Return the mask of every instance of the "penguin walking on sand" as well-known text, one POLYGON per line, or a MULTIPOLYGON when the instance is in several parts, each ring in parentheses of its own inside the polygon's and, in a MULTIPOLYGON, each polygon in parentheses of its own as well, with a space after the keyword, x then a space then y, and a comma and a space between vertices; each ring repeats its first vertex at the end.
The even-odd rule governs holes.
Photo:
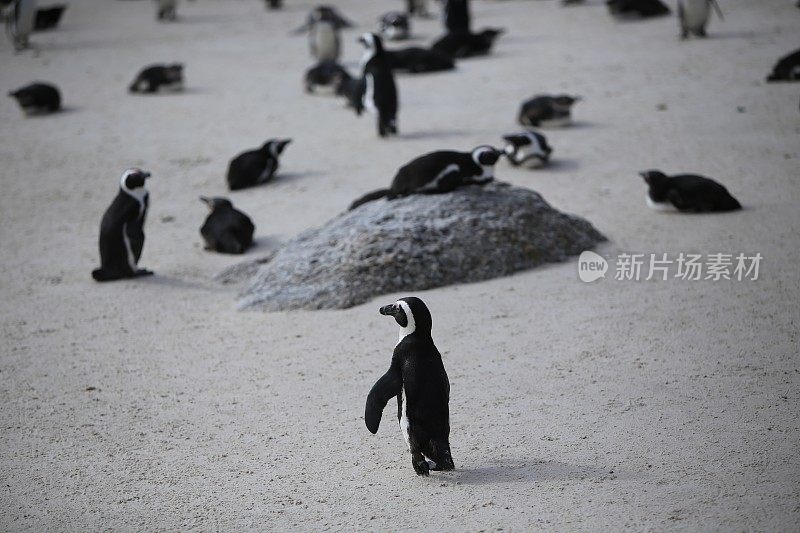
POLYGON ((519 133, 504 135, 503 138, 506 142, 504 149, 504 154, 513 166, 522 166, 533 169, 545 166, 549 161, 552 149, 549 145, 545 136, 538 132, 532 131, 527 131, 519 133))
POLYGON ((380 37, 373 33, 365 33, 358 40, 365 48, 365 53, 361 61, 363 85, 363 107, 372 113, 377 115, 378 133, 380 137, 397 134, 398 93, 392 69, 385 55, 383 45, 380 37))
POLYGON ((9 93, 9 97, 15 98, 22 109, 26 116, 33 116, 54 113, 61 110, 61 96, 58 88, 53 85, 41 82, 33 83, 9 93))
POLYGON ((718 212, 738 210, 742 208, 741 204, 728 191, 724 186, 714 180, 701 176, 688 174, 668 176, 656 169, 639 173, 650 187, 646 197, 647 206, 657 211, 704 212, 718 212))
POLYGON ((469 152, 447 151, 435 151, 416 158, 399 169, 389 189, 380 189, 367 194, 354 201, 349 208, 351 210, 365 203, 385 197, 390 200, 414 194, 438 194, 450 192, 461 186, 474 185, 484 185, 494 180, 494 167, 502 152, 490 146, 482 145, 469 152))
POLYGON ((274 177, 279 165, 279 158, 286 146, 291 143, 291 139, 271 139, 258 149, 243 152, 230 161, 226 179, 230 190, 238 190, 266 183, 274 177))
POLYGON ((691 34, 700 37, 706 37, 706 27, 710 18, 712 5, 721 20, 723 20, 723 14, 716 0, 678 0, 678 17, 681 30, 681 39, 687 39, 691 34))
POLYGON ((255 227, 249 217, 242 212, 234 208, 232 203, 228 199, 219 197, 212 198, 201 196, 200 200, 208 206, 210 212, 200 230, 202 236, 205 242, 205 249, 230 254, 242 254, 251 246, 255 227))
POLYGON ((101 266, 92 272, 92 277, 99 282, 150 275, 151 271, 137 268, 138 262, 141 256, 145 238, 143 229, 149 202, 149 195, 145 185, 145 180, 150 177, 150 173, 137 168, 132 168, 124 171, 120 179, 120 190, 102 218, 100 229, 99 246, 101 266))
POLYGON ((177 14, 176 12, 177 8, 178 0, 156 0, 157 8, 157 20, 175 21, 177 18, 177 14))
POLYGON ((428 476, 430 471, 449 471, 455 468, 450 449, 449 400, 450 385, 441 356, 431 337, 432 320, 430 312, 422 300, 415 297, 407 297, 380 308, 380 314, 387 316, 392 316, 400 327, 399 340, 394 350, 389 370, 374 384, 367 397, 365 409, 365 422, 369 431, 374 434, 378 431, 384 407, 392 397, 397 397, 397 416, 402 434, 410 450, 412 465, 417 475, 428 476))
POLYGON ((6 23, 7 27, 7 33, 16 51, 20 51, 26 49, 30 46, 29 41, 29 37, 35 27, 37 4, 37 0, 14 0, 13 5, 7 15, 6 23))

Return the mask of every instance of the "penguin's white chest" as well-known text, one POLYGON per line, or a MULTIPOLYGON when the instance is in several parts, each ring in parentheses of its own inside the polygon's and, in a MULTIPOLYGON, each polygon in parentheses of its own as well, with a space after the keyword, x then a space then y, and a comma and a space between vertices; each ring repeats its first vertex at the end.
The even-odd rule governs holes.
POLYGON ((335 30, 330 24, 318 23, 312 37, 313 41, 313 46, 316 52, 316 56, 320 61, 331 60, 336 60, 339 55, 339 45, 335 30))
POLYGON ((399 423, 402 434, 407 445, 410 449, 410 439, 409 430, 410 424, 409 420, 407 416, 407 399, 404 387, 401 390, 401 417, 399 423))
POLYGON ((705 25, 709 18, 710 14, 710 5, 708 0, 683 0, 684 21, 690 26, 701 26, 705 25))
POLYGON ((374 76, 371 74, 367 74, 365 77, 366 86, 363 101, 364 106, 370 113, 377 113, 377 107, 375 103, 375 85, 374 76))
POLYGON ((662 212, 678 212, 677 208, 670 202, 654 202, 648 193, 645 196, 647 206, 651 209, 662 212))

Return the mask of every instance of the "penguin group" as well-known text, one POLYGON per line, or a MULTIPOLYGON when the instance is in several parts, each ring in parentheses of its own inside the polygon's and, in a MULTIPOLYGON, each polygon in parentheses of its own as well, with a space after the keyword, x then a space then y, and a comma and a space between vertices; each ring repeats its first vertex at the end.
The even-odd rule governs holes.
MULTIPOLYGON (((352 75, 340 62, 343 49, 342 31, 357 25, 330 5, 315 6, 294 34, 307 34, 309 52, 316 62, 304 75, 304 89, 311 94, 324 86, 332 89, 359 115, 366 111, 374 114, 379 138, 399 135, 400 94, 396 71, 418 73, 455 69, 456 60, 490 53, 503 28, 489 28, 473 31, 469 0, 444 0, 442 10, 444 33, 428 47, 385 48, 385 41, 406 40, 413 35, 411 24, 415 17, 429 17, 429 3, 419 0, 408 0, 405 13, 392 12, 380 18, 378 30, 362 32, 356 40, 364 49, 357 75, 352 75)), ((427 476, 432 471, 446 471, 455 469, 450 447, 449 382, 441 356, 432 339, 432 315, 425 303, 417 297, 404 297, 380 308, 380 314, 393 317, 401 332, 388 370, 368 392, 363 419, 370 433, 377 433, 385 406, 393 398, 397 398, 397 417, 416 475, 427 476)), ((572 93, 537 93, 521 102, 516 115, 517 132, 498 128, 499 147, 484 143, 466 150, 432 148, 398 167, 387 187, 368 192, 352 202, 347 209, 385 209, 388 202, 413 195, 446 194, 467 186, 482 192, 495 178, 496 165, 504 158, 512 168, 537 169, 548 165, 554 150, 540 129, 572 127, 572 108, 582 98, 572 93)), ((100 218, 98 245, 100 266, 91 271, 92 279, 102 282, 151 276, 153 271, 139 267, 145 243, 144 228, 151 197, 146 185, 152 174, 138 167, 124 170, 115 185, 116 196, 100 218)), ((723 184, 704 176, 685 173, 670 175, 655 169, 639 173, 646 187, 645 205, 655 210, 688 213, 731 212, 743 207, 723 184)), ((225 196, 199 196, 209 211, 199 230, 204 249, 224 254, 243 254, 253 246, 256 225, 225 196)), ((293 138, 265 136, 231 159, 223 178, 230 192, 265 186, 280 176, 280 160, 293 138)), ((148 65, 135 76, 127 91, 141 95, 184 89, 184 64, 161 63, 148 65)), ((26 115, 52 114, 62 108, 61 93, 52 83, 36 82, 10 92, 26 115)), ((678 0, 680 38, 703 37, 713 9, 722 14, 714 0, 678 0)), ((611 14, 646 17, 667 14, 670 9, 658 0, 609 0, 607 4, 611 14)), ((30 33, 32 0, 16 0, 12 34, 22 47, 30 33)), ((800 80, 800 50, 780 60, 768 81, 800 80)), ((177 1, 156 0, 158 20, 176 20, 177 1)), ((282 9, 281 0, 265 0, 267 10, 282 9)), ((514 108, 509 105, 509 122, 513 121, 514 108)), ((564 0, 564 5, 581 2, 564 0)))

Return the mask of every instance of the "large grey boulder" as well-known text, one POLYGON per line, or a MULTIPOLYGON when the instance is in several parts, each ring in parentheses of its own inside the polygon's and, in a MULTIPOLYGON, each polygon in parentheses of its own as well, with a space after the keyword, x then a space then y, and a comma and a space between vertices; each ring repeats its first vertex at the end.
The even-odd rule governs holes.
POLYGON ((259 267, 239 300, 239 308, 271 310, 348 308, 385 293, 418 291, 457 283, 472 282, 503 276, 549 262, 558 262, 592 247, 606 239, 588 221, 554 210, 537 192, 493 182, 485 187, 473 186, 461 188, 451 193, 434 195, 414 195, 390 201, 379 199, 337 216, 320 228, 306 231, 286 243, 270 260, 259 267))

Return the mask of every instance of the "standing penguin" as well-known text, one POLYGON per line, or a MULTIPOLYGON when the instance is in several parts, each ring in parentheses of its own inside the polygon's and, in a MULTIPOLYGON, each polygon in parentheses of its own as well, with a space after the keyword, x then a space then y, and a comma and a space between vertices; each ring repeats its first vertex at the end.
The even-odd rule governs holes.
POLYGON ((373 33, 365 33, 358 40, 366 49, 362 61, 362 74, 364 90, 363 101, 363 107, 378 116, 378 136, 396 135, 398 131, 397 127, 398 93, 391 67, 385 55, 380 37, 373 33))
POLYGON ((161 21, 162 20, 175 21, 177 17, 176 11, 178 0, 156 0, 157 8, 157 20, 161 21))
POLYGON ((657 211, 706 212, 718 212, 740 210, 742 206, 737 199, 732 196, 724 186, 712 179, 701 176, 688 174, 668 176, 656 169, 639 173, 650 187, 646 197, 647 206, 657 211))
POLYGON ((337 61, 341 54, 341 44, 339 30, 333 22, 326 20, 317 20, 311 27, 309 33, 309 45, 312 56, 321 61, 337 61))
POLYGON ((270 139, 261 148, 244 152, 235 157, 230 163, 227 174, 227 182, 230 190, 237 190, 265 183, 275 175, 279 165, 279 158, 286 146, 290 143, 292 139, 270 139))
POLYGON ((367 202, 385 197, 390 200, 413 194, 437 194, 450 192, 461 186, 474 185, 485 185, 494 179, 494 167, 502 152, 490 146, 483 145, 477 147, 470 152, 444 151, 435 151, 416 158, 399 169, 388 189, 380 189, 367 194, 354 201, 349 208, 351 210, 367 202))
POLYGON ((15 0, 7 19, 7 34, 11 40, 15 50, 23 50, 29 47, 29 35, 34 30, 37 8, 37 0, 15 0))
POLYGON ((99 282, 150 275, 151 271, 139 269, 137 265, 141 256, 145 237, 143 229, 148 206, 149 195, 145 185, 145 180, 150 177, 150 173, 137 168, 133 168, 125 170, 120 179, 120 191, 106 211, 101 221, 99 243, 101 267, 92 271, 92 277, 99 282))
POLYGON ((374 434, 378 431, 384 407, 392 397, 397 397, 397 415, 402 433, 411 453, 412 466, 417 475, 428 476, 430 470, 454 470, 449 441, 449 381, 440 354, 431 337, 432 320, 430 312, 422 300, 415 297, 407 297, 380 308, 380 314, 387 316, 393 316, 400 327, 399 340, 394 350, 389 370, 377 381, 368 394, 365 409, 365 422, 369 431, 374 434))
POLYGON ((706 27, 710 18, 711 9, 712 5, 722 21, 723 15, 716 0, 678 0, 678 17, 681 30, 681 39, 687 39, 691 33, 698 37, 706 37, 706 27))
POLYGON ((232 204, 228 199, 219 197, 211 198, 201 196, 200 200, 208 206, 210 212, 199 232, 205 240, 205 249, 230 254, 242 254, 251 245, 255 228, 249 217, 240 211, 234 208, 232 204))

